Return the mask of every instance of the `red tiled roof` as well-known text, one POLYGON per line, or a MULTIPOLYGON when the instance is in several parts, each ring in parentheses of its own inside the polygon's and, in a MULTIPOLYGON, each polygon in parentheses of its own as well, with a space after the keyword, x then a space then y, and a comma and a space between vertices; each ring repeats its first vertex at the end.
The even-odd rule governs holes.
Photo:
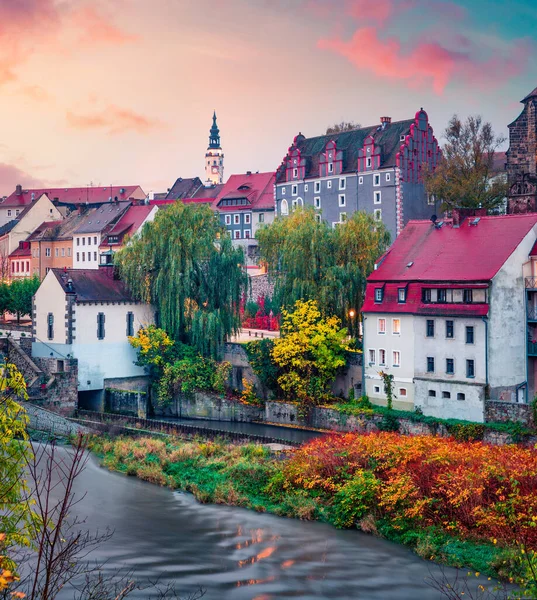
POLYGON ((474 218, 469 217, 457 228, 445 225, 438 229, 429 221, 409 221, 377 268, 368 278, 368 282, 391 281, 435 281, 439 282, 490 281, 527 234, 537 225, 537 213, 523 215, 491 216, 481 217, 476 225, 470 225, 474 218))
POLYGON ((31 256, 31 248, 29 247, 19 247, 13 251, 9 256, 9 258, 26 257, 31 256))
MULTIPOLYGON (((380 283, 371 282, 367 284, 365 300, 361 311, 365 313, 382 313, 415 314, 427 316, 473 316, 477 317, 486 316, 488 312, 488 304, 484 303, 445 303, 441 304, 435 303, 423 303, 422 298, 422 289, 430 286, 419 283, 408 283, 406 291, 406 300, 403 304, 398 301, 398 289, 403 286, 399 283, 388 283, 384 285, 380 283), (381 303, 375 303, 375 288, 383 287, 383 298, 381 303)), ((470 289, 481 289, 484 287, 478 284, 474 285, 470 283, 463 287, 470 289)))
POLYGON ((114 199, 117 195, 118 200, 127 200, 134 197, 141 199, 145 197, 143 190, 138 186, 104 186, 100 187, 51 188, 33 189, 23 189, 22 193, 13 192, 0 206, 25 206, 31 204, 32 200, 32 193, 36 201, 42 194, 46 194, 52 202, 57 198, 59 202, 69 204, 95 204, 109 202, 110 196, 114 199))
POLYGON ((136 205, 134 206, 130 206, 126 211, 107 233, 106 237, 101 243, 101 246, 106 246, 106 238, 109 236, 123 236, 127 234, 134 234, 141 226, 154 208, 154 206, 148 205, 136 205))
POLYGON ((242 208, 250 208, 257 209, 274 207, 274 194, 273 190, 275 179, 275 173, 271 172, 264 173, 254 173, 248 174, 232 175, 224 185, 213 203, 213 208, 220 210, 232 209, 236 211, 242 208), (228 198, 248 198, 249 205, 227 206, 218 206, 219 201, 228 198), (246 187, 242 190, 238 188, 246 187))

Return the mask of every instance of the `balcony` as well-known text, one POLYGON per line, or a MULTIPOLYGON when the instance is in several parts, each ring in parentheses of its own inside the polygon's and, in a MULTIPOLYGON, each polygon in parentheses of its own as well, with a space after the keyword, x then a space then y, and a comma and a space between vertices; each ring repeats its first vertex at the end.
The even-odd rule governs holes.
POLYGON ((533 321, 537 322, 537 306, 532 306, 528 305, 527 308, 527 320, 529 321, 533 321))
POLYGON ((537 291, 537 277, 526 277, 525 280, 525 287, 526 289, 535 290, 537 291))
POLYGON ((527 352, 528 356, 533 357, 537 357, 537 342, 528 341, 527 344, 527 352))

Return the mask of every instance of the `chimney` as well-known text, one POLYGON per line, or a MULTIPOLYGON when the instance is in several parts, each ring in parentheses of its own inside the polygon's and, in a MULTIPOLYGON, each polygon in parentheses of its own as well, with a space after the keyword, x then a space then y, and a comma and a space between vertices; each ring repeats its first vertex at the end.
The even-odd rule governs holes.
POLYGON ((251 171, 247 171, 246 174, 247 175, 249 176, 253 173, 251 171))
POLYGON ((22 196, 22 188, 21 184, 17 184, 16 187, 16 195, 20 196, 21 194, 22 196))
POLYGON ((385 116, 384 116, 380 118, 381 126, 383 130, 391 124, 391 117, 385 116))
POLYGON ((456 228, 460 227, 461 217, 461 215, 459 209, 455 208, 452 211, 452 226, 456 228))

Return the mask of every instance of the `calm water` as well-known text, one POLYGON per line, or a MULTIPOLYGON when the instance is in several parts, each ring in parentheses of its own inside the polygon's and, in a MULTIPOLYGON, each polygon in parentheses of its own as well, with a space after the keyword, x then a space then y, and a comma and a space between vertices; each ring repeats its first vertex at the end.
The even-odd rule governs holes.
MULTIPOLYGON (((354 531, 339 531, 327 525, 282 518, 231 507, 198 504, 190 495, 178 493, 103 469, 93 457, 77 482, 78 492, 86 492, 86 496, 76 509, 79 516, 86 517, 89 528, 102 530, 108 526, 115 530, 114 537, 91 555, 92 560, 107 561, 106 569, 114 572, 118 567, 136 571, 138 580, 160 578, 163 582, 174 581, 181 594, 192 592, 200 585, 206 589, 206 600, 264 600, 296 598, 307 599, 413 599, 427 600, 441 597, 423 581, 438 569, 400 546, 354 531)), ((62 599, 72 598, 72 593, 63 593, 62 599)), ((147 597, 147 593, 132 597, 147 597)))

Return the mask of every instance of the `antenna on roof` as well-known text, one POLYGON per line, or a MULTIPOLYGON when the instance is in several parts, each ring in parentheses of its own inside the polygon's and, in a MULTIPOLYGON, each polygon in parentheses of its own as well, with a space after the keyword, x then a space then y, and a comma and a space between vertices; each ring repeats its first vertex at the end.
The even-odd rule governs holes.
POLYGON ((471 221, 469 222, 469 226, 477 226, 480 220, 480 217, 476 217, 471 221))

